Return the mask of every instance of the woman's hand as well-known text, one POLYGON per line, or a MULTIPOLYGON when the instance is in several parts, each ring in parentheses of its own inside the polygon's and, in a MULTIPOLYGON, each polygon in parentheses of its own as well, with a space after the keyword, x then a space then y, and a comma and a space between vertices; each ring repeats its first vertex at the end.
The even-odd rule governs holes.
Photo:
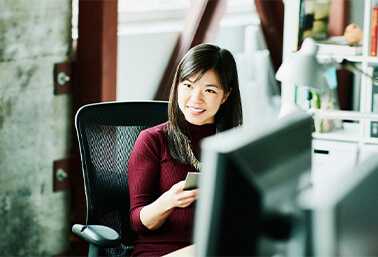
POLYGON ((142 208, 140 214, 140 218, 142 222, 148 229, 153 230, 157 230, 163 225, 165 221, 175 208, 186 208, 197 199, 198 189, 190 190, 184 190, 185 181, 180 181, 172 186, 170 189, 160 196, 157 200, 150 204, 142 208))
POLYGON ((198 189, 190 190, 184 190, 185 181, 181 181, 171 187, 165 194, 167 194, 166 198, 170 199, 172 206, 174 206, 178 208, 184 208, 188 206, 192 203, 197 199, 198 189))

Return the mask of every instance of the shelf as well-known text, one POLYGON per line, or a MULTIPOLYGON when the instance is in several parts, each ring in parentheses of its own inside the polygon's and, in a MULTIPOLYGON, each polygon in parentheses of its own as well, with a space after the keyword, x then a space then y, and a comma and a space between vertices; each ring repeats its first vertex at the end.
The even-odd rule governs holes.
POLYGON ((358 142, 360 137, 360 131, 359 127, 360 125, 361 124, 357 123, 344 122, 343 124, 343 128, 330 132, 324 133, 320 133, 314 132, 313 134, 313 138, 318 139, 334 140, 339 141, 343 141, 358 142))
MULTIPOLYGON (((369 60, 367 58, 359 55, 342 55, 324 54, 319 54, 318 53, 317 58, 320 63, 324 63, 328 62, 332 59, 339 61, 345 59, 351 62, 355 62, 358 63, 369 60)), ((378 58, 375 57, 377 60, 378 58)), ((369 57, 372 58, 374 58, 373 57, 369 57)), ((378 63, 378 60, 377 61, 378 63)))
POLYGON ((325 133, 321 133, 313 132, 312 136, 315 139, 329 140, 336 141, 343 141, 360 143, 365 144, 374 144, 374 145, 378 144, 378 138, 371 138, 361 137, 361 127, 360 129, 361 124, 356 122, 352 123, 353 122, 343 122, 343 128, 330 132, 325 133))
POLYGON ((374 57, 368 56, 370 57, 364 57, 363 61, 366 61, 367 63, 374 64, 378 64, 378 57, 374 57))
POLYGON ((378 57, 374 57, 368 56, 369 57, 357 55, 356 56, 352 55, 342 55, 322 54, 318 54, 317 57, 320 63, 321 62, 327 62, 327 60, 333 59, 338 61, 344 59, 345 59, 351 62, 360 63, 365 62, 371 64, 377 64, 378 66, 378 57))
MULTIPOLYGON (((363 1, 352 1, 352 6, 356 7, 359 15, 354 15, 353 22, 357 24, 363 23, 361 27, 363 30, 363 48, 362 55, 318 54, 317 59, 325 68, 329 67, 342 68, 336 65, 344 59, 350 62, 363 73, 354 77, 354 81, 359 88, 352 89, 357 95, 359 103, 354 106, 359 106, 358 112, 364 116, 363 118, 353 118, 353 115, 345 117, 323 117, 330 119, 353 120, 358 120, 358 122, 344 122, 342 129, 337 130, 327 133, 313 133, 313 138, 318 139, 353 142, 360 144, 369 144, 378 145, 378 138, 374 138, 370 137, 371 121, 378 121, 371 113, 373 105, 377 106, 378 91, 376 87, 373 93, 374 88, 370 77, 373 71, 373 67, 378 65, 378 57, 370 57, 371 25, 371 21, 372 17, 371 13, 372 7, 376 1, 374 0, 365 0, 363 1), (361 74, 367 74, 370 76, 365 76, 361 74)), ((289 59, 297 48, 298 40, 298 30, 300 6, 300 1, 285 1, 284 39, 284 52, 283 61, 289 59)), ((282 104, 293 103, 296 99, 295 97, 297 93, 294 86, 286 86, 282 86, 281 100, 282 104)), ((358 75, 360 71, 352 71, 358 75)))

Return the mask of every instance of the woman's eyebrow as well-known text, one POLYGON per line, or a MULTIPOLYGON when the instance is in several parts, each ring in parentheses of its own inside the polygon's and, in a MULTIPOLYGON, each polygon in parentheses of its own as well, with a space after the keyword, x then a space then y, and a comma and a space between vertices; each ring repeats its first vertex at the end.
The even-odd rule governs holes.
MULTIPOLYGON (((222 87, 221 86, 216 84, 207 84, 204 86, 209 87, 214 87, 218 89, 222 87)), ((187 81, 193 84, 197 81, 196 80, 194 81, 193 81, 188 78, 187 78, 182 81, 187 81)))
POLYGON ((204 86, 209 87, 214 87, 218 89, 221 87, 215 84, 208 84, 204 86))

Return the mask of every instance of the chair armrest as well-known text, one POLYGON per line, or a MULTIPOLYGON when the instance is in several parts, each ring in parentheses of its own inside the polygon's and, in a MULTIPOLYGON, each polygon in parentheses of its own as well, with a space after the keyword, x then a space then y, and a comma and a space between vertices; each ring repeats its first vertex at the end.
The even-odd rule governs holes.
POLYGON ((100 225, 88 225, 74 224, 72 228, 72 232, 82 238, 86 241, 98 247, 105 248, 111 248, 119 246, 121 242, 121 238, 119 234, 114 230, 112 228, 100 225))

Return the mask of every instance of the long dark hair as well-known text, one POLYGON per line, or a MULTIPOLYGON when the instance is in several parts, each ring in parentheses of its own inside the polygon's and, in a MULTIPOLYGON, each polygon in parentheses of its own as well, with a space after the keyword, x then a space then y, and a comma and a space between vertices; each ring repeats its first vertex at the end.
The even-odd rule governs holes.
POLYGON ((173 157, 182 163, 196 166, 193 162, 193 154, 190 147, 190 142, 186 136, 187 132, 185 118, 178 105, 178 84, 193 75, 200 72, 198 79, 209 70, 213 70, 218 78, 222 88, 225 94, 230 93, 226 101, 221 106, 214 118, 214 120, 218 133, 243 124, 241 101, 239 86, 238 75, 235 61, 233 56, 230 51, 221 48, 212 44, 199 44, 188 51, 178 65, 174 77, 170 93, 168 111, 169 120, 168 125, 168 140, 170 152, 173 157))

